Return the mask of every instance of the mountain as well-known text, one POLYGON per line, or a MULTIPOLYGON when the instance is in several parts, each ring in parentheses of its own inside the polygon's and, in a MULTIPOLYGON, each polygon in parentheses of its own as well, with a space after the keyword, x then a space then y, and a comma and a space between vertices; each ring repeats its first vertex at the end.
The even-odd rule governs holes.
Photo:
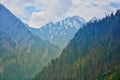
POLYGON ((93 22, 89 22, 81 28, 79 30, 75 35, 75 37, 71 40, 67 46, 63 51, 59 58, 56 59, 51 61, 51 63, 42 70, 39 74, 35 76, 34 80, 120 80, 120 10, 118 10, 115 15, 113 14, 110 15, 100 20, 96 20, 93 22))
POLYGON ((40 37, 45 40, 47 40, 54 44, 58 46, 62 49, 67 46, 67 45, 70 40, 71 39, 73 38, 75 34, 79 29, 80 28, 82 28, 85 23, 85 20, 82 18, 78 16, 72 16, 74 17, 70 17, 63 20, 55 23, 51 22, 47 24, 42 27, 37 29, 33 28, 30 28, 31 32, 34 32, 32 33, 40 37))
POLYGON ((55 58, 59 56, 60 52, 60 49, 56 46, 47 41, 44 40, 39 37, 38 37, 31 33, 28 26, 25 24, 2 5, 0 3, 0 80, 28 80, 32 79, 33 76, 46 65, 47 65, 48 62, 50 62, 50 60, 55 58))
POLYGON ((99 20, 95 17, 94 17, 89 21, 92 22, 99 20))

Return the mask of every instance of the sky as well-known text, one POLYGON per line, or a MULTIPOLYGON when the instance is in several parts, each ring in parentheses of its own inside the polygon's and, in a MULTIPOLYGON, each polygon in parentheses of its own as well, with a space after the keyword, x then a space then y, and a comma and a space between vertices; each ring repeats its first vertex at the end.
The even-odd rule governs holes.
POLYGON ((120 9, 120 0, 1 0, 1 4, 2 4, 7 8, 16 16, 19 18, 25 23, 32 27, 37 28, 41 27, 47 23, 51 22, 56 22, 64 19, 68 17, 77 16, 83 17, 86 21, 88 21, 94 17, 99 18, 101 18, 105 16, 106 15, 110 14, 112 12, 116 12, 117 9, 120 9))

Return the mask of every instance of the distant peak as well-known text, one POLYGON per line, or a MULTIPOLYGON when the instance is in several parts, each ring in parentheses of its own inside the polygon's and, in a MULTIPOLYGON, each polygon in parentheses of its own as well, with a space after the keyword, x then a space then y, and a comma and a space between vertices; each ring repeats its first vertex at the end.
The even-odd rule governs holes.
POLYGON ((97 20, 97 18, 95 16, 89 21, 93 22, 97 20))
POLYGON ((70 17, 73 18, 75 20, 81 21, 82 23, 86 23, 85 22, 84 18, 83 18, 79 16, 72 16, 74 17, 70 17))
POLYGON ((55 23, 52 22, 50 22, 48 23, 53 25, 55 23))
POLYGON ((77 16, 72 16, 71 18, 78 19, 83 17, 77 16))
POLYGON ((47 26, 52 27, 58 25, 63 26, 67 25, 65 26, 69 26, 74 27, 72 26, 76 27, 80 27, 85 23, 87 22, 84 20, 85 19, 79 16, 71 16, 73 17, 69 17, 60 21, 53 23, 55 22, 50 22, 42 26, 42 27, 47 26))
POLYGON ((71 17, 67 17, 69 18, 65 19, 66 21, 69 20, 70 22, 74 22, 83 23, 83 24, 87 22, 84 20, 85 19, 79 16, 73 16, 71 17))

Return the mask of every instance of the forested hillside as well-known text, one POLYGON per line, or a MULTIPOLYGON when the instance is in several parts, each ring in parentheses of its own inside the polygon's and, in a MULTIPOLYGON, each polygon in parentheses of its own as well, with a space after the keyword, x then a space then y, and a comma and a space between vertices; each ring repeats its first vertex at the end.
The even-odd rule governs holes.
POLYGON ((63 51, 60 57, 55 60, 52 60, 50 64, 41 71, 43 72, 41 72, 35 76, 34 80, 105 80, 120 80, 120 10, 119 10, 114 14, 112 14, 100 20, 95 20, 94 22, 90 22, 85 25, 84 26, 84 27, 77 32, 75 36, 70 42, 68 45, 63 51))
POLYGON ((34 35, 30 32, 28 26, 25 24, 19 19, 14 15, 6 8, 1 4, 0 5, 0 80, 28 80, 33 79, 31 78, 46 65, 50 62, 50 60, 59 56, 60 52, 60 48, 52 44, 48 41, 46 41, 42 39, 41 38, 34 35))

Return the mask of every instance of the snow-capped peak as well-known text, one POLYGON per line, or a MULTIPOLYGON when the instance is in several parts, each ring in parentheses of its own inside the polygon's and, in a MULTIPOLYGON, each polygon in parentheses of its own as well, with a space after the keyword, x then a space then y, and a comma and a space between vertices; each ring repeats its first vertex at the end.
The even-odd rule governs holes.
POLYGON ((69 17, 66 19, 61 21, 60 24, 63 24, 60 26, 68 25, 66 26, 73 27, 78 27, 76 28, 82 27, 85 22, 86 21, 82 18, 78 16, 72 16, 74 17, 69 17))
POLYGON ((35 32, 34 30, 31 31, 35 33, 33 34, 35 34, 46 40, 48 40, 52 43, 56 45, 57 45, 62 48, 66 46, 70 39, 71 39, 75 36, 74 35, 79 29, 80 28, 84 25, 85 21, 84 19, 78 16, 72 16, 74 17, 69 17, 61 21, 55 23, 51 22, 45 25, 38 30, 37 31, 39 32, 35 32))
POLYGON ((98 18, 94 17, 89 21, 93 22, 98 20, 96 19, 98 18))

